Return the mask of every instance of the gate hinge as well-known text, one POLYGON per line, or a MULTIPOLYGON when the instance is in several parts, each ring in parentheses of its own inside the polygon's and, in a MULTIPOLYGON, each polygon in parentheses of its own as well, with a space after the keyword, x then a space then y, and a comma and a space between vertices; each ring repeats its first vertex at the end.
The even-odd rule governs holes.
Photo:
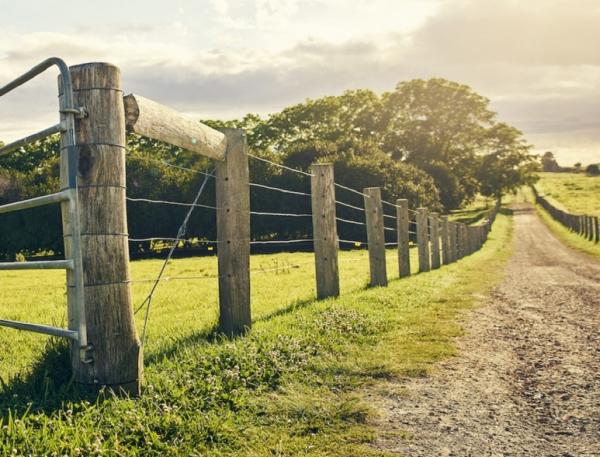
POLYGON ((61 108, 60 113, 65 114, 74 114, 76 118, 81 119, 88 117, 88 113, 86 109, 83 107, 79 107, 77 108, 68 108, 62 109, 61 108))

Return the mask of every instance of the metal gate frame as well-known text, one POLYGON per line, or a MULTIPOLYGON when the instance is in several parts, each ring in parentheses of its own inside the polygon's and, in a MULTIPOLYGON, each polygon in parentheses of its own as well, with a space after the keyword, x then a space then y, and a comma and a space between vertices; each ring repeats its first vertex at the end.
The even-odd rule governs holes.
POLYGON ((0 148, 0 156, 7 154, 23 146, 60 132, 65 148, 61 148, 61 156, 66 150, 68 187, 57 193, 8 204, 0 206, 0 214, 52 204, 69 203, 61 206, 61 213, 67 205, 71 230, 71 252, 69 257, 64 260, 21 262, 0 262, 0 270, 51 269, 64 269, 73 273, 76 305, 74 309, 77 315, 75 316, 76 330, 18 321, 0 319, 0 326, 67 338, 78 343, 80 360, 85 363, 91 362, 88 352, 93 348, 88 345, 85 312, 84 281, 81 246, 81 237, 78 195, 77 164, 78 156, 76 141, 75 119, 85 117, 85 109, 74 106, 73 90, 71 75, 68 67, 62 59, 54 57, 45 60, 8 84, 0 88, 0 97, 26 83, 52 66, 57 66, 60 72, 63 94, 58 113, 64 115, 64 120, 53 126, 6 145, 0 148))

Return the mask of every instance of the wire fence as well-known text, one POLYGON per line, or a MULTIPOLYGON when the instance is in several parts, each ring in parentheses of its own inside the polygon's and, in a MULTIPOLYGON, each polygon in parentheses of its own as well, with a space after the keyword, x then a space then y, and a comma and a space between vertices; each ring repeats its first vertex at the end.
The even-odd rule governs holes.
MULTIPOLYGON (((214 204, 198 202, 205 192, 209 180, 218 179, 213 170, 203 170, 172 164, 162 160, 148 159, 152 163, 173 168, 179 171, 196 174, 202 176, 199 188, 191 202, 169 200, 164 198, 134 197, 127 196, 127 202, 137 205, 164 205, 187 209, 175 236, 129 236, 129 243, 151 243, 151 248, 169 250, 156 278, 135 278, 129 281, 133 284, 151 284, 147 297, 134 309, 136 314, 145 310, 143 322, 142 341, 146 342, 148 321, 154 297, 159 284, 167 282, 220 280, 225 277, 221 274, 195 274, 167 275, 166 271, 176 249, 190 247, 206 247, 212 255, 222 242, 196 230, 189 232, 189 223, 194 211, 210 211, 215 218, 215 212, 226 210, 214 204)), ((295 246, 310 246, 311 250, 315 249, 316 241, 308 225, 298 227, 295 231, 290 229, 291 220, 313 221, 315 216, 310 205, 312 197, 311 192, 291 187, 254 182, 251 178, 248 183, 250 189, 262 192, 276 192, 282 196, 277 201, 277 210, 265 207, 262 194, 251 194, 249 216, 258 219, 287 220, 288 233, 303 233, 303 236, 277 237, 277 232, 264 239, 254 238, 240 241, 247 241, 250 246, 278 246, 285 249, 295 246), (298 204, 285 199, 297 197, 305 199, 304 203, 298 204), (301 207, 309 211, 297 210, 301 207)), ((343 192, 365 199, 371 198, 368 194, 335 182, 334 187, 342 191, 334 200, 334 205, 343 214, 334 216, 338 234, 336 243, 341 250, 368 249, 372 248, 367 240, 368 224, 366 209, 353 202, 346 201, 342 196, 343 192)), ((393 208, 398 211, 399 206, 381 199, 383 223, 381 227, 384 237, 383 248, 397 247, 399 251, 418 239, 418 223, 412 215, 418 214, 415 210, 408 208, 409 217, 405 221, 409 228, 405 232, 407 241, 401 242, 397 214, 386 214, 383 208, 393 208), (396 222, 389 226, 384 222, 396 222)), ((313 174, 277 163, 264 158, 249 154, 249 158, 279 169, 286 173, 292 173, 301 179, 314 178, 313 174)), ((268 268, 255 268, 249 270, 249 276, 287 271, 314 264, 314 260, 309 262, 296 263, 268 268)), ((365 260, 362 257, 337 259, 341 263, 365 260)), ((426 228, 428 242, 432 243, 431 231, 433 227, 426 228)), ((298 181, 296 187, 308 186, 310 183, 298 181)), ((227 243, 241 240, 226 240, 227 243)), ((442 229, 441 222, 437 228, 442 229)))

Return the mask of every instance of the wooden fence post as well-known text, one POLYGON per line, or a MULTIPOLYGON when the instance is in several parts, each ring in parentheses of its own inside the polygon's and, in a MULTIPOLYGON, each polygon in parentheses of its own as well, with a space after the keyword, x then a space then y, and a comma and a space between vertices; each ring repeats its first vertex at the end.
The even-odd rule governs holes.
POLYGON ((461 259, 466 255, 466 225, 463 223, 459 223, 458 226, 458 258, 461 259))
POLYGON ((250 238, 249 174, 246 137, 242 129, 222 129, 227 138, 227 147, 225 160, 216 163, 216 188, 219 294, 219 305, 220 309, 219 324, 220 331, 231 337, 242 334, 251 327, 250 282, 249 272, 250 238))
POLYGON ((455 251, 456 255, 455 257, 455 261, 457 261, 461 258, 462 254, 462 248, 461 244, 462 240, 462 232, 461 223, 455 222, 455 251))
POLYGON ((450 232, 448 216, 443 214, 441 217, 441 229, 442 251, 442 264, 446 265, 450 263, 450 232))
POLYGON ((436 269, 440 268, 440 247, 439 214, 434 212, 435 213, 431 213, 429 220, 430 224, 431 252, 431 268, 436 269))
POLYGON ((397 221, 398 245, 399 278, 410 276, 411 271, 410 266, 409 230, 409 222, 408 199, 398 199, 396 203, 397 207, 397 221))
POLYGON ((419 272, 425 272, 430 271, 430 257, 429 250, 428 227, 428 223, 427 208, 418 208, 416 217, 417 229, 417 239, 419 263, 419 272))
POLYGON ((381 190, 377 187, 363 189, 365 195, 364 200, 366 218, 368 246, 370 266, 370 286, 387 286, 387 280, 385 242, 383 211, 381 197, 381 190))
POLYGON ((312 164, 311 169, 311 188, 313 231, 315 258, 317 298, 321 299, 340 295, 338 256, 338 242, 336 222, 335 192, 334 169, 333 164, 312 164))
POLYGON ((600 218, 597 216, 594 217, 595 233, 595 243, 599 243, 600 241, 600 218))
MULTIPOLYGON (((95 387, 107 386, 115 392, 135 396, 140 394, 143 371, 142 349, 135 327, 130 286, 129 259, 126 206, 125 127, 123 97, 120 88, 120 70, 109 63, 90 63, 71 67, 75 106, 84 107, 88 115, 76 123, 78 158, 78 191, 86 322, 88 341, 91 346, 92 363, 81 363, 78 350, 72 350, 73 374, 77 383, 95 387)), ((68 294, 69 325, 72 329, 76 305, 73 284, 73 275, 69 272, 67 276, 68 294)), ((66 251, 70 252, 70 223, 67 211, 62 211, 66 251)), ((67 170, 67 155, 64 151, 65 139, 61 138, 61 169, 67 170)), ((68 174, 61 172, 61 188, 67 187, 68 174)), ((64 95, 59 87, 62 107, 64 95)))
POLYGON ((452 221, 448 220, 448 262, 453 263, 456 258, 456 244, 455 223, 452 221))

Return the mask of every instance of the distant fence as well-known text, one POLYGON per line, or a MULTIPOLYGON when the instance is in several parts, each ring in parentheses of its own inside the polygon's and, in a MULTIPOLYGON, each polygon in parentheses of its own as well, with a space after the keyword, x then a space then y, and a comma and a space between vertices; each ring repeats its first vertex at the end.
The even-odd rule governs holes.
POLYGON ((537 203, 541 206, 556 220, 573 232, 594 243, 600 243, 600 218, 596 216, 584 214, 576 214, 560 209, 553 204, 544 196, 540 195, 535 186, 531 186, 537 203))
MULTIPOLYGON (((371 286, 387 286, 386 248, 396 247, 398 277, 411 275, 409 239, 417 240, 418 272, 426 272, 454 262, 480 249, 487 238, 499 208, 498 201, 477 225, 466 225, 424 208, 410 209, 405 198, 390 203, 381 199, 381 188, 354 189, 335 183, 333 164, 313 164, 309 171, 298 170, 249 154, 244 131, 237 129, 215 130, 154 102, 135 95, 122 96, 119 68, 106 63, 89 63, 68 68, 68 82, 72 81, 72 95, 61 78, 59 83, 62 100, 67 93, 72 98, 60 112, 76 123, 74 140, 69 144, 68 130, 61 125, 7 146, 6 151, 57 132, 62 134, 61 163, 61 182, 69 183, 78 211, 64 212, 66 252, 81 237, 81 288, 69 279, 68 309, 70 327, 80 325, 87 333, 84 357, 73 357, 72 362, 77 381, 87 385, 106 386, 133 394, 139 394, 142 376, 142 344, 135 328, 134 313, 145 308, 144 335, 154 291, 163 279, 208 279, 201 275, 182 278, 164 278, 163 274, 175 249, 186 240, 187 225, 194 209, 214 211, 217 224, 217 240, 202 240, 217 252, 219 289, 219 326, 223 333, 232 336, 246 332, 251 326, 250 288, 251 284, 250 255, 252 245, 309 243, 313 246, 317 298, 337 297, 340 293, 338 250, 343 245, 368 248, 371 286), (126 191, 125 131, 132 132, 184 148, 214 160, 214 170, 185 169, 202 175, 202 182, 193 202, 177 202, 128 197, 126 191), (133 238, 127 232, 127 201, 137 204, 172 205, 186 208, 187 212, 177 233, 170 238, 133 238), (251 217, 307 218, 312 221, 312 238, 252 240, 250 234, 251 217), (169 243, 170 251, 157 278, 137 280, 130 277, 128 243, 156 242, 169 243), (310 180, 310 190, 301 191, 252 182, 249 175, 249 159, 265 162, 285 173, 297 173, 310 180), (310 205, 292 205, 286 213, 251 210, 250 188, 310 200, 310 205), (150 293, 142 305, 134 310, 131 299, 131 285, 135 282, 152 282, 150 293), (365 239, 346 239, 339 236, 341 226, 364 228, 365 239), (214 204, 199 203, 208 180, 214 180, 216 200, 214 204), (356 212, 355 218, 337 216, 337 207, 356 212), (346 193, 357 198, 350 203, 339 196, 346 193), (311 209, 303 212, 293 211, 298 207, 311 209)), ((25 268, 29 262, 19 265, 0 265, 5 269, 13 267, 25 268)))

